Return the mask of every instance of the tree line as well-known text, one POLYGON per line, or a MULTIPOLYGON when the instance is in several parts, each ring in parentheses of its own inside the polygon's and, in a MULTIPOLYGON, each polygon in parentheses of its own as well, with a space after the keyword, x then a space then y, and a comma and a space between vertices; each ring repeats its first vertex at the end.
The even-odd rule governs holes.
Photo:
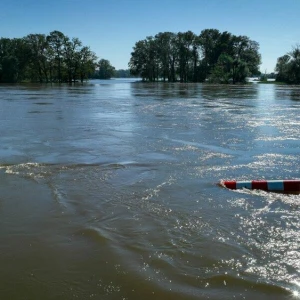
MULTIPOLYGON (((259 44, 246 36, 236 36, 226 31, 222 32, 216 29, 204 29, 198 36, 190 31, 177 33, 167 32, 162 32, 135 43, 129 63, 129 70, 116 70, 107 59, 98 59, 94 52, 88 46, 84 46, 78 38, 71 38, 56 30, 51 32, 47 35, 43 34, 30 34, 22 38, 0 38, 0 82, 18 82, 23 81, 42 82, 68 82, 83 81, 89 78, 108 79, 112 77, 127 77, 138 76, 147 81, 191 82, 242 83, 246 81, 246 77, 253 75, 260 75, 259 66, 261 62, 261 56, 259 52, 259 44)), ((276 74, 276 80, 292 84, 300 84, 300 47, 298 44, 288 53, 278 58, 275 70, 276 74)))
POLYGON ((222 32, 216 29, 204 29, 198 36, 191 31, 175 33, 169 32, 161 32, 153 36, 146 37, 146 39, 138 41, 133 48, 129 64, 129 67, 132 74, 140 74, 143 80, 154 81, 160 80, 173 82, 177 81, 184 82, 202 82, 207 81, 221 83, 231 83, 245 82, 247 76, 259 74, 259 66, 261 62, 261 56, 258 51, 260 45, 246 36, 236 36, 226 31, 222 32))
POLYGON ((30 34, 22 38, 0 38, 0 82, 13 82, 28 81, 44 83, 55 82, 59 83, 63 82, 67 82, 71 83, 79 80, 82 82, 95 74, 101 78, 109 78, 113 75, 114 70, 109 61, 104 59, 99 60, 93 51, 88 46, 84 46, 78 38, 70 38, 59 31, 52 31, 49 35, 41 34, 30 34))

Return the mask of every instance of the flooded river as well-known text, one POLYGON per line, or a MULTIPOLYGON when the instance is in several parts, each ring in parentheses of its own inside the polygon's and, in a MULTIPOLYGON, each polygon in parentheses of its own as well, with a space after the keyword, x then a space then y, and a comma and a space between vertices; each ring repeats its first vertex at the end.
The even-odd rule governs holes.
POLYGON ((222 179, 252 180, 257 179, 300 179, 300 88, 265 84, 251 84, 243 86, 220 86, 197 84, 154 84, 121 80, 99 81, 95 80, 82 85, 0 85, 0 299, 62 299, 257 299, 300 299, 300 196, 243 190, 234 191, 219 187, 217 183, 222 179))

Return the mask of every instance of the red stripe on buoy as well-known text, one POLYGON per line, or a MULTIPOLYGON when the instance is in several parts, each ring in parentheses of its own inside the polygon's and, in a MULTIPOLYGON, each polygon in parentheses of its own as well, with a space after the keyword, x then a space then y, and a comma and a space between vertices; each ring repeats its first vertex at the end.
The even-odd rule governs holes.
POLYGON ((284 191, 295 192, 300 192, 300 180, 285 180, 283 181, 284 187, 284 191))
POLYGON ((253 180, 252 183, 252 189, 255 189, 266 190, 267 192, 268 188, 268 184, 266 180, 253 180))
POLYGON ((222 182, 224 186, 230 189, 236 189, 236 181, 224 181, 222 182))

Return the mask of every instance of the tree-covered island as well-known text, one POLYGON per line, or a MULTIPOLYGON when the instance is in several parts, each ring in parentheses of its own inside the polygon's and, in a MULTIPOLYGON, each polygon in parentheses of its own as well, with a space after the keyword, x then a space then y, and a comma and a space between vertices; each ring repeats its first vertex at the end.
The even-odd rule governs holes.
MULTIPOLYGON (((53 82, 57 83, 83 81, 90 78, 107 79, 114 77, 125 77, 136 76, 141 77, 144 81, 195 82, 230 83, 245 83, 248 76, 256 76, 260 74, 259 69, 261 62, 261 56, 259 52, 259 44, 246 36, 236 36, 226 31, 222 32, 216 29, 205 29, 198 35, 190 31, 177 33, 167 32, 161 32, 153 36, 148 37, 135 43, 131 56, 128 70, 116 70, 107 59, 99 59, 89 46, 84 46, 78 38, 70 38, 61 32, 56 30, 51 32, 47 35, 43 34, 30 34, 22 38, 0 38, 0 82, 12 83, 17 82, 35 82, 46 83, 53 82)), ((300 84, 300 47, 296 46, 292 51, 283 56, 278 58, 276 68, 276 80, 292 84, 300 84)))
POLYGON ((245 83, 246 77, 259 74, 259 66, 261 62, 261 57, 258 51, 259 47, 258 43, 249 39, 247 36, 236 36, 226 31, 221 33, 218 29, 205 29, 198 35, 190 31, 177 33, 167 32, 162 32, 137 42, 134 47, 129 64, 130 69, 133 74, 140 74, 144 80, 155 81, 159 80, 175 82, 175 81, 186 82, 202 82, 206 81, 220 83, 245 83))

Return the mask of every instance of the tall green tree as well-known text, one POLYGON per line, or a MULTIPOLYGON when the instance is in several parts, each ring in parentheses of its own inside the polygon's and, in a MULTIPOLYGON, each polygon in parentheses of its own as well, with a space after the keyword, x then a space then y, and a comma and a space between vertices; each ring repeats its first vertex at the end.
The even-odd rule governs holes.
POLYGON ((67 37, 65 37, 64 44, 64 60, 67 76, 66 80, 70 83, 75 82, 77 78, 80 64, 80 54, 82 43, 78 38, 72 38, 72 40, 71 40, 67 37))
POLYGON ((97 57, 93 51, 91 51, 89 47, 85 46, 86 47, 82 47, 78 54, 79 68, 79 77, 81 82, 82 82, 90 77, 95 71, 97 64, 96 59, 97 61, 97 57))
POLYGON ((53 78, 52 76, 52 79, 57 80, 59 83, 62 82, 62 73, 63 53, 64 49, 63 49, 65 41, 66 41, 66 36, 61 32, 56 30, 51 32, 50 33, 47 37, 47 41, 52 50, 53 55, 54 53, 55 63, 54 65, 56 69, 56 76, 53 78))
POLYGON ((276 81, 288 82, 289 66, 290 56, 287 54, 285 54, 277 59, 277 63, 275 69, 275 70, 277 73, 276 77, 276 81))
POLYGON ((219 42, 219 41, 221 34, 218 29, 204 29, 206 30, 202 30, 199 36, 199 40, 201 51, 202 57, 201 66, 201 70, 198 70, 202 73, 200 77, 203 81, 210 75, 211 71, 218 60, 220 54, 218 50, 219 42))
POLYGON ((131 54, 131 58, 129 64, 130 71, 134 75, 139 75, 145 80, 155 81, 156 77, 155 69, 156 63, 156 53, 157 48, 153 39, 153 37, 147 37, 147 38, 136 43, 131 54))
POLYGON ((170 32, 161 32, 156 35, 155 36, 155 41, 157 49, 158 62, 159 68, 159 75, 163 80, 164 81, 168 80, 169 81, 175 81, 175 70, 176 52, 174 51, 175 43, 175 39, 176 35, 174 33, 170 32))
MULTIPOLYGON (((217 63, 213 65, 211 73, 210 80, 220 82, 231 82, 234 84, 238 82, 242 83, 246 82, 246 77, 252 74, 258 74, 258 67, 260 63, 261 59, 260 55, 258 51, 259 47, 257 42, 251 40, 245 36, 240 36, 230 35, 226 46, 223 42, 222 51, 220 55, 219 55, 217 63)), ((220 47, 221 43, 217 43, 218 47, 220 47)))
POLYGON ((232 75, 233 57, 225 53, 222 53, 219 57, 217 62, 214 67, 212 72, 209 78, 210 81, 216 83, 223 83, 227 84, 231 82, 232 78, 232 75))
POLYGON ((29 47, 30 51, 30 55, 28 60, 29 66, 28 70, 31 81, 48 82, 49 80, 49 68, 47 60, 47 49, 49 45, 45 35, 43 34, 29 34, 24 38, 25 44, 29 47))
POLYGON ((146 52, 145 69, 150 81, 154 81, 158 80, 159 76, 159 65, 158 50, 158 46, 154 37, 150 36, 148 36, 145 41, 146 52))
POLYGON ((291 84, 299 84, 300 82, 300 45, 296 45, 290 52, 278 58, 275 70, 277 73, 276 80, 279 81, 285 82, 291 84))
POLYGON ((110 64, 109 60, 103 59, 101 59, 98 63, 98 69, 99 67, 98 75, 99 79, 109 79, 114 76, 115 70, 115 68, 110 64))
POLYGON ((300 82, 300 46, 298 45, 299 46, 295 46, 291 52, 289 54, 291 58, 290 63, 290 74, 291 82, 297 84, 299 84, 300 82))
POLYGON ((179 32, 177 35, 177 39, 178 61, 178 73, 180 82, 184 82, 191 81, 195 78, 194 72, 196 71, 197 59, 197 37, 192 31, 188 31, 183 33, 179 32))
POLYGON ((247 36, 232 36, 232 55, 233 59, 232 68, 232 79, 233 83, 240 82, 245 82, 247 76, 251 75, 251 73, 257 73, 258 69, 257 67, 260 63, 260 56, 258 53, 258 43, 250 40, 247 36))

